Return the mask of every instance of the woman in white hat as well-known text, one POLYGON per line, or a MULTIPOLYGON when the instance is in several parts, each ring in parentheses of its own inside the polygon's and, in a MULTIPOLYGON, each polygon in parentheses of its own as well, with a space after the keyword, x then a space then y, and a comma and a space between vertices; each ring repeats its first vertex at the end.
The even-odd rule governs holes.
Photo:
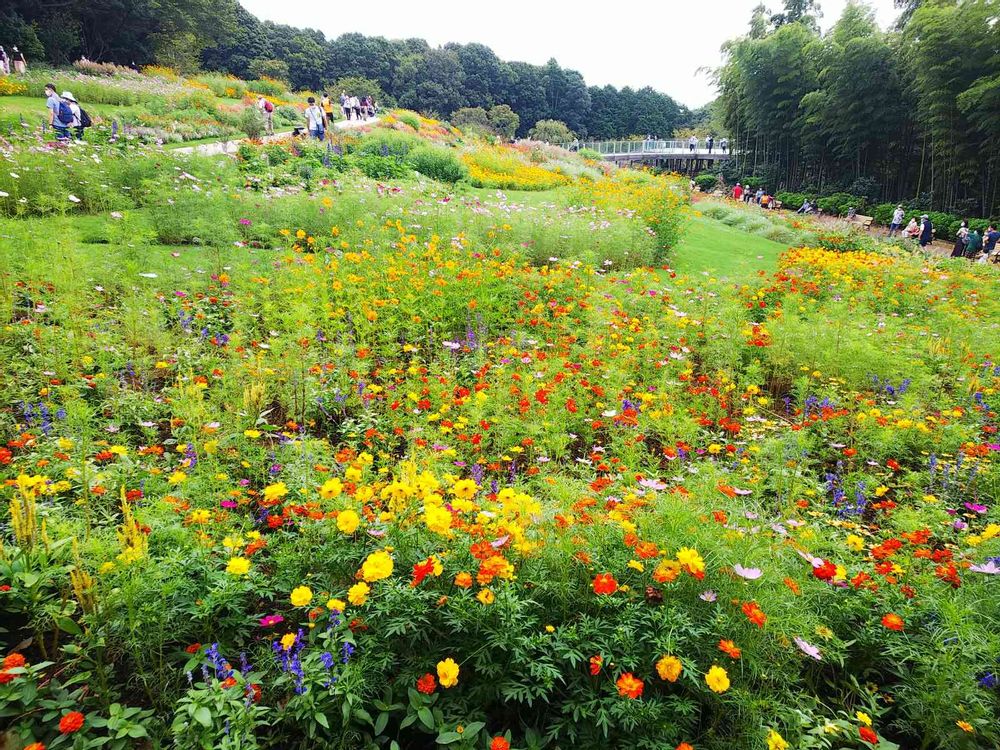
POLYGON ((74 97, 72 93, 68 91, 64 91, 61 96, 64 101, 68 102, 73 113, 73 120, 70 126, 74 128, 75 137, 79 140, 83 140, 84 129, 82 124, 81 109, 74 97))

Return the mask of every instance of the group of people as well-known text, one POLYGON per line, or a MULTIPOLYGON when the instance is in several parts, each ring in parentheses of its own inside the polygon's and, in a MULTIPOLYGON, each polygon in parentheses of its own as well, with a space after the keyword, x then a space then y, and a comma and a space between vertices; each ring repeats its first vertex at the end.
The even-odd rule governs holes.
MULTIPOLYGON (((699 140, 696 135, 691 135, 688 141, 689 151, 694 153, 697 149, 699 144, 699 140)), ((705 145, 708 153, 712 153, 715 143, 714 135, 710 134, 705 140, 705 145)), ((719 146, 722 153, 728 153, 729 145, 728 138, 723 137, 719 142, 719 146)))
POLYGON ((741 183, 737 183, 732 190, 732 197, 734 201, 759 205, 762 209, 771 210, 777 208, 776 201, 773 195, 760 187, 755 191, 749 186, 744 187, 741 183))
POLYGON ((8 54, 4 47, 0 44, 0 75, 8 75, 13 72, 20 74, 25 74, 27 70, 27 64, 24 56, 17 46, 13 46, 10 54, 8 54))
POLYGON ((963 257, 979 263, 985 263, 989 261, 1000 264, 1000 252, 997 252, 997 246, 1000 241, 1000 232, 994 224, 989 225, 984 233, 980 234, 977 229, 969 227, 967 221, 963 220, 960 227, 956 233, 956 238, 951 257, 963 257))
MULTIPOLYGON (((308 105, 305 111, 306 129, 310 136, 319 140, 324 140, 328 134, 332 135, 333 124, 335 120, 334 110, 332 100, 325 91, 319 103, 311 95, 307 100, 308 105)), ((343 91, 340 95, 340 102, 341 110, 347 120, 368 120, 376 115, 378 108, 377 104, 371 96, 358 97, 348 95, 343 91)))
POLYGON ((897 233, 904 237, 917 240, 922 248, 926 247, 932 243, 936 231, 931 220, 927 214, 922 214, 918 221, 917 217, 912 217, 904 228, 902 223, 905 216, 905 212, 901 204, 895 208, 889 227, 888 236, 892 237, 897 233))
POLYGON ((91 125, 91 118, 81 107, 71 92, 65 90, 60 96, 54 84, 45 85, 46 106, 48 114, 48 124, 53 130, 58 141, 67 141, 74 137, 79 140, 83 138, 85 129, 91 125))

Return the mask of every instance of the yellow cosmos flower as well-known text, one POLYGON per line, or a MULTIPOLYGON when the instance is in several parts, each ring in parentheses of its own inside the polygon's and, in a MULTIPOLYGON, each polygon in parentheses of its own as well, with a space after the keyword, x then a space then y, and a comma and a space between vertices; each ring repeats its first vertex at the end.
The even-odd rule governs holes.
POLYGON ((470 479, 463 479, 458 481, 452 486, 451 493, 460 499, 469 500, 477 493, 478 487, 474 481, 470 479))
POLYGON ((386 552, 380 550, 369 555, 362 565, 361 574, 365 581, 371 582, 387 578, 393 573, 393 558, 386 552))
POLYGON ((333 499, 341 495, 343 488, 343 484, 339 478, 331 478, 325 482, 320 488, 319 493, 322 498, 328 500, 333 499))
POLYGON ((661 679, 670 682, 675 682, 681 674, 683 669, 681 661, 677 657, 670 655, 665 655, 656 662, 656 670, 661 679))
POLYGON ((437 663, 437 674, 440 685, 444 688, 450 688, 457 685, 460 670, 458 664, 450 657, 437 663))
POLYGON ((313 595, 311 589, 306 586, 298 586, 291 593, 290 598, 292 605, 298 607, 307 606, 311 603, 313 595))
POLYGON ((339 512, 337 519, 337 526, 340 531, 346 534, 354 534, 360 524, 360 517, 354 510, 348 509, 339 512))
POLYGON ((445 536, 449 535, 452 521, 452 515, 447 509, 434 505, 428 505, 425 510, 424 515, 424 521, 430 531, 445 536))
POLYGON ((731 684, 725 669, 718 666, 712 666, 706 675, 705 680, 709 688, 714 692, 721 694, 728 690, 731 684))
POLYGON ((226 570, 227 573, 238 576, 247 574, 250 567, 250 562, 247 558, 241 557, 232 557, 228 562, 226 570))
POLYGON ((483 588, 477 595, 477 600, 483 604, 488 605, 492 604, 495 600, 495 596, 493 592, 487 588, 483 588))
POLYGON ((326 602, 326 606, 328 610, 343 612, 346 608, 347 604, 343 600, 336 598, 332 598, 326 602))
POLYGON ((349 588, 348 593, 348 601, 355 606, 361 606, 366 603, 370 592, 370 587, 365 582, 358 582, 349 588))
POLYGON ((280 482, 275 484, 269 485, 264 489, 264 497, 266 501, 275 501, 287 495, 289 491, 284 482, 280 482))
POLYGON ((768 750, 786 750, 789 746, 788 742, 775 730, 770 729, 766 738, 768 750))

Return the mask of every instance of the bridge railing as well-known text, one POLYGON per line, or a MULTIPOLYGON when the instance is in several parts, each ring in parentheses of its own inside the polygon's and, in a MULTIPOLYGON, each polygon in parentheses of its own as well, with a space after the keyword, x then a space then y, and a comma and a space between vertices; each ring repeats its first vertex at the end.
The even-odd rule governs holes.
MULTIPOLYGON (((689 141, 678 139, 670 140, 648 139, 636 140, 586 141, 560 144, 563 148, 571 149, 575 148, 592 150, 605 155, 654 154, 676 154, 687 153, 691 151, 689 141)), ((707 143, 699 141, 695 148, 695 153, 701 154, 708 151, 707 143)), ((724 153, 716 141, 713 145, 713 153, 724 153)))

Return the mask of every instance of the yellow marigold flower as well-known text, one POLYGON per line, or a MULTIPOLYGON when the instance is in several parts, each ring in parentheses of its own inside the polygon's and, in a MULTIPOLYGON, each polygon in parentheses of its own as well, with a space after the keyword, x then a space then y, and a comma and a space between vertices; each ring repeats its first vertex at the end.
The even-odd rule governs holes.
POLYGON ((365 604, 368 598, 370 591, 370 587, 365 582, 358 582, 349 588, 348 593, 348 601, 355 606, 361 606, 365 604))
POLYGON ((477 600, 483 604, 488 605, 492 604, 495 600, 495 596, 493 592, 487 588, 483 588, 477 595, 477 600))
POLYGON ((320 488, 319 493, 322 498, 328 500, 333 499, 341 495, 343 488, 343 484, 339 478, 330 478, 320 488))
POLYGON ((472 479, 463 479, 458 481, 452 486, 451 493, 460 499, 469 500, 477 493, 478 487, 472 479))
POLYGON ((287 633, 281 637, 280 642, 283 650, 287 651, 291 649, 295 642, 296 638, 296 634, 292 633, 287 633))
POLYGON ((379 550, 369 555, 362 565, 361 572, 363 579, 368 582, 371 582, 387 578, 393 573, 393 559, 387 552, 379 550))
POLYGON ((681 674, 683 669, 681 661, 677 657, 670 655, 665 655, 656 662, 656 670, 661 679, 671 682, 675 682, 681 674))
POLYGON ((776 731, 774 729, 770 729, 766 738, 768 750, 786 750, 789 746, 788 742, 776 731))
POLYGON ((872 719, 867 713, 860 711, 856 711, 856 718, 860 723, 870 727, 873 724, 872 719))
POLYGON ((343 600, 336 598, 331 598, 326 604, 327 609, 342 612, 346 609, 347 604, 343 600))
POLYGON ((550 634, 555 632, 555 627, 551 625, 546 625, 545 627, 545 631, 550 634))
POLYGON ((360 524, 360 517, 354 510, 349 509, 338 512, 337 520, 337 526, 340 531, 346 534, 352 534, 356 531, 360 524))
POLYGON ((712 666, 706 675, 705 679, 706 683, 711 690, 719 694, 723 693, 728 690, 731 684, 725 669, 718 666, 712 666))
POLYGON ((974 728, 968 721, 961 720, 956 721, 956 725, 965 732, 970 733, 974 733, 974 728))
POLYGON ((210 522, 211 517, 211 512, 205 509, 197 509, 191 512, 190 519, 191 523, 196 524, 202 524, 210 522))
POLYGON ((437 674, 440 685, 444 688, 451 688, 457 684, 460 669, 458 664, 450 657, 437 663, 437 674))
POLYGON ((249 429, 244 431, 244 436, 252 439, 259 438, 262 433, 257 430, 249 429))
POLYGON ((188 478, 185 472, 178 470, 172 473, 168 479, 168 483, 173 485, 182 483, 188 478))
POLYGON ((250 562, 247 558, 241 557, 232 557, 228 562, 226 572, 230 574, 239 576, 248 573, 250 566, 250 562))
POLYGON ((850 550, 858 552, 863 550, 865 546, 864 541, 861 537, 855 534, 849 534, 846 539, 846 544, 850 550))
POLYGON ((312 600, 313 595, 311 589, 306 586, 300 586, 291 591, 290 600, 293 605, 299 607, 304 606, 308 606, 312 600))
POLYGON ((287 495, 289 491, 284 482, 280 482, 275 484, 269 485, 264 489, 264 497, 266 501, 275 501, 287 495))

